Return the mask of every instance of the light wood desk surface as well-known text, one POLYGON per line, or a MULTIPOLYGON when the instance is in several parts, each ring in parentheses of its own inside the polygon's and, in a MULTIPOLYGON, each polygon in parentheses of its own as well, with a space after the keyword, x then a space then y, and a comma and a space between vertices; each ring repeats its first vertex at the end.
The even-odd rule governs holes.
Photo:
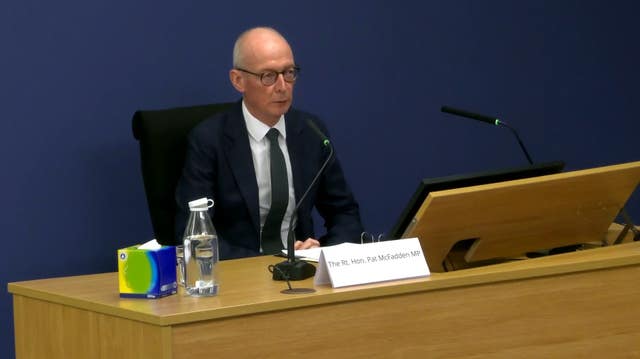
MULTIPOLYGON (((13 293, 17 358, 31 358, 46 353, 47 357, 136 358, 183 358, 209 354, 218 357, 270 357, 278 355, 304 355, 308 357, 408 357, 445 356, 511 357, 532 354, 604 354, 625 357, 640 356, 640 242, 444 273, 433 273, 431 277, 335 289, 326 286, 316 287, 317 293, 300 295, 280 294, 286 283, 273 281, 266 267, 283 259, 268 256, 220 262, 221 288, 217 297, 195 298, 180 294, 158 299, 127 299, 118 297, 117 272, 9 283, 8 290, 13 293), (63 338, 71 333, 86 336, 88 342, 81 344, 63 338)), ((295 287, 314 287, 311 279, 291 283, 295 287)))

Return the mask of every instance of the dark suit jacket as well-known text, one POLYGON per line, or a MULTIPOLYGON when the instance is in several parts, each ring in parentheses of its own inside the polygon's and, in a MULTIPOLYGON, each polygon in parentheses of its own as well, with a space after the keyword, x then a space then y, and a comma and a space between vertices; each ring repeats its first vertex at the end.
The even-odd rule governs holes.
MULTIPOLYGON (((176 233, 180 242, 189 213, 188 202, 205 196, 214 200, 214 205, 210 212, 219 238, 220 259, 227 259, 260 255, 260 227, 258 189, 246 125, 243 117, 241 101, 227 111, 217 114, 201 123, 189 133, 187 152, 184 169, 176 190, 178 213, 176 220, 176 233)), ((359 208, 345 179, 339 161, 334 156, 299 208, 295 234, 297 239, 304 240, 309 237, 316 238, 311 212, 314 206, 325 221, 326 234, 319 238, 322 246, 346 242, 357 242, 363 229, 359 214, 359 208)), ((292 169, 296 200, 300 199, 329 154, 328 148, 322 145, 322 141, 306 122, 310 118, 327 135, 326 127, 314 116, 291 108, 286 114, 287 143, 292 169)))

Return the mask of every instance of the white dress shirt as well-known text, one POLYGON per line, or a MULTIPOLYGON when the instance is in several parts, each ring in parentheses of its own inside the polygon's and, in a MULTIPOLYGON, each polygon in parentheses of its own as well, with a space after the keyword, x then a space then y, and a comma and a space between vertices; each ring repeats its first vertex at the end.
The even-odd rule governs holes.
MULTIPOLYGON (((260 227, 262 229, 271 205, 271 184, 270 173, 269 140, 265 137, 270 128, 271 128, 253 116, 248 110, 243 100, 242 108, 245 121, 249 136, 249 139, 258 188, 259 199, 260 227)), ((286 132, 285 119, 283 114, 274 127, 279 131, 278 143, 284 156, 287 172, 289 192, 289 199, 285 215, 282 222, 281 233, 281 239, 283 244, 283 248, 287 249, 287 236, 295 204, 295 196, 290 159, 286 142, 286 132)))

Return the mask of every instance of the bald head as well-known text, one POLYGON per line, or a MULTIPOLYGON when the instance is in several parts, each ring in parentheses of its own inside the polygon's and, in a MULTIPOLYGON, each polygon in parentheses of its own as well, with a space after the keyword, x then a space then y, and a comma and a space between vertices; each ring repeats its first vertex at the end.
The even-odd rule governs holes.
POLYGON ((282 51, 283 49, 288 52, 293 60, 293 55, 290 47, 287 41, 279 32, 272 28, 268 27, 257 27, 245 31, 236 40, 233 51, 233 68, 239 68, 250 67, 256 60, 262 58, 266 52, 277 50, 282 51))

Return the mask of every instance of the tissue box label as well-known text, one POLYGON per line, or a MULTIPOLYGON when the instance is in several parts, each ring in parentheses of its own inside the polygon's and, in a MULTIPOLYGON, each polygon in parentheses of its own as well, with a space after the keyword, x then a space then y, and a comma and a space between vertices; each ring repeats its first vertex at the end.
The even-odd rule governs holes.
POLYGON ((169 246, 160 248, 159 250, 150 250, 138 249, 138 245, 118 250, 118 272, 120 297, 126 297, 149 298, 157 298, 176 293, 177 289, 176 276, 176 267, 175 248, 169 246))

